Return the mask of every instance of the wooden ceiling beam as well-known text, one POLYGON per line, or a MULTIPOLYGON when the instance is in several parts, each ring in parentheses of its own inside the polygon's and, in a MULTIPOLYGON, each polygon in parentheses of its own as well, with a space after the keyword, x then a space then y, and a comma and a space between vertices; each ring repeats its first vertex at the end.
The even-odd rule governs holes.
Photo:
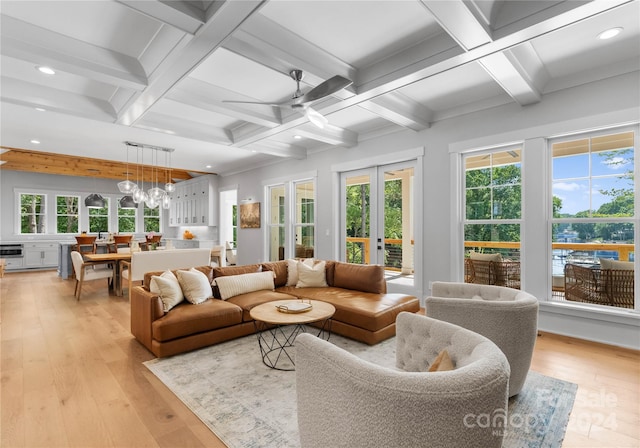
MULTIPOLYGON (((3 151, 0 155, 0 169, 70 176, 91 177, 118 180, 124 180, 127 176, 127 164, 101 159, 72 156, 0 146, 3 151)), ((144 165, 128 163, 129 180, 135 181, 139 178, 147 182, 155 181, 154 167, 150 165, 144 165), (135 174, 137 166, 139 177, 135 174), (144 178, 141 176, 144 169, 144 178)), ((178 181, 191 179, 195 175, 212 173, 190 171, 173 168, 171 172, 171 178, 178 181)), ((159 183, 165 183, 168 177, 168 170, 160 166, 157 177, 159 183)))

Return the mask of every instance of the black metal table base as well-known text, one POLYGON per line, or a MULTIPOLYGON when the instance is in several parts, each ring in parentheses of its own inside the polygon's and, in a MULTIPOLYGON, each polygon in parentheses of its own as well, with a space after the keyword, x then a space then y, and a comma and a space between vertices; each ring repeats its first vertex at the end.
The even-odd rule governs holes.
POLYGON ((313 327, 307 324, 296 324, 278 325, 270 324, 260 321, 254 321, 255 328, 263 363, 267 366, 273 369, 285 371, 295 371, 295 358, 289 349, 294 346, 295 338, 301 333, 306 332, 310 333, 318 330, 316 336, 328 341, 331 333, 331 319, 322 320, 320 327, 313 327))

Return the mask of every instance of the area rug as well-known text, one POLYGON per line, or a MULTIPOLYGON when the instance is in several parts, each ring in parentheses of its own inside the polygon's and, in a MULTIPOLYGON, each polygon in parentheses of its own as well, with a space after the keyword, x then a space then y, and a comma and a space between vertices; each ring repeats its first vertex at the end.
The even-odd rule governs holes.
MULTIPOLYGON (((146 367, 152 372, 201 419, 229 448, 299 447, 296 413, 295 372, 269 369, 262 362, 256 337, 252 335, 185 354, 145 362, 146 367)), ((575 384, 530 372, 522 392, 509 401, 504 448, 549 448, 561 446, 577 388, 575 384)), ((330 342, 368 361, 393 368, 395 361, 395 337, 372 347, 332 334, 330 342)), ((484 416, 477 416, 478 424, 482 424, 484 416)))

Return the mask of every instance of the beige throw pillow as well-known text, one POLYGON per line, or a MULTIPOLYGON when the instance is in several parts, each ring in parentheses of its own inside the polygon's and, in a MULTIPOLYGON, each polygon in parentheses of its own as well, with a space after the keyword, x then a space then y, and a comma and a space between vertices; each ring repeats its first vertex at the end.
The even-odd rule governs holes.
POLYGON ((602 269, 626 270, 634 270, 634 262, 626 261, 620 261, 611 259, 603 258, 599 258, 600 264, 602 269))
MULTIPOLYGON (((298 282, 298 265, 299 261, 295 259, 287 259, 287 281, 286 286, 296 286, 298 282)), ((313 266, 314 259, 310 258, 302 261, 305 265, 309 266, 313 266)))
POLYGON ((297 288, 310 287, 327 287, 326 276, 325 272, 326 262, 322 261, 314 265, 310 266, 302 262, 298 262, 298 281, 296 285, 297 288))
POLYGON ((193 268, 188 271, 180 270, 177 271, 177 275, 180 286, 187 301, 193 304, 198 304, 203 302, 212 297, 212 288, 208 278, 204 273, 193 268))
POLYGON ((447 350, 442 350, 433 362, 428 370, 429 372, 446 371, 454 370, 455 368, 447 350))
POLYGON ((180 285, 176 277, 171 273, 172 278, 163 275, 159 276, 152 276, 150 287, 151 291, 158 294, 163 304, 163 311, 167 312, 184 300, 184 296, 180 285))
POLYGON ((274 271, 262 271, 264 272, 241 274, 237 275, 217 277, 215 281, 220 293, 220 297, 225 300, 238 295, 261 290, 274 290, 274 271))

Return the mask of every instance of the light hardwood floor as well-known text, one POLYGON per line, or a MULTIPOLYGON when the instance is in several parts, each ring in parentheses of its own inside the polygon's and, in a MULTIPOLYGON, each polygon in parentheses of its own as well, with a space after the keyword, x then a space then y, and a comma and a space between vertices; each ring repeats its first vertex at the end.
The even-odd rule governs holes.
MULTIPOLYGON (((0 281, 1 317, 0 330, 1 393, 0 447, 224 447, 223 443, 141 364, 154 357, 133 339, 130 333, 128 298, 107 295, 106 280, 86 284, 80 302, 73 297, 74 281, 58 279, 54 271, 27 273, 8 273, 0 281)), ((580 387, 563 447, 640 447, 640 353, 632 351, 544 333, 538 338, 532 368, 538 372, 577 383, 580 387)))

